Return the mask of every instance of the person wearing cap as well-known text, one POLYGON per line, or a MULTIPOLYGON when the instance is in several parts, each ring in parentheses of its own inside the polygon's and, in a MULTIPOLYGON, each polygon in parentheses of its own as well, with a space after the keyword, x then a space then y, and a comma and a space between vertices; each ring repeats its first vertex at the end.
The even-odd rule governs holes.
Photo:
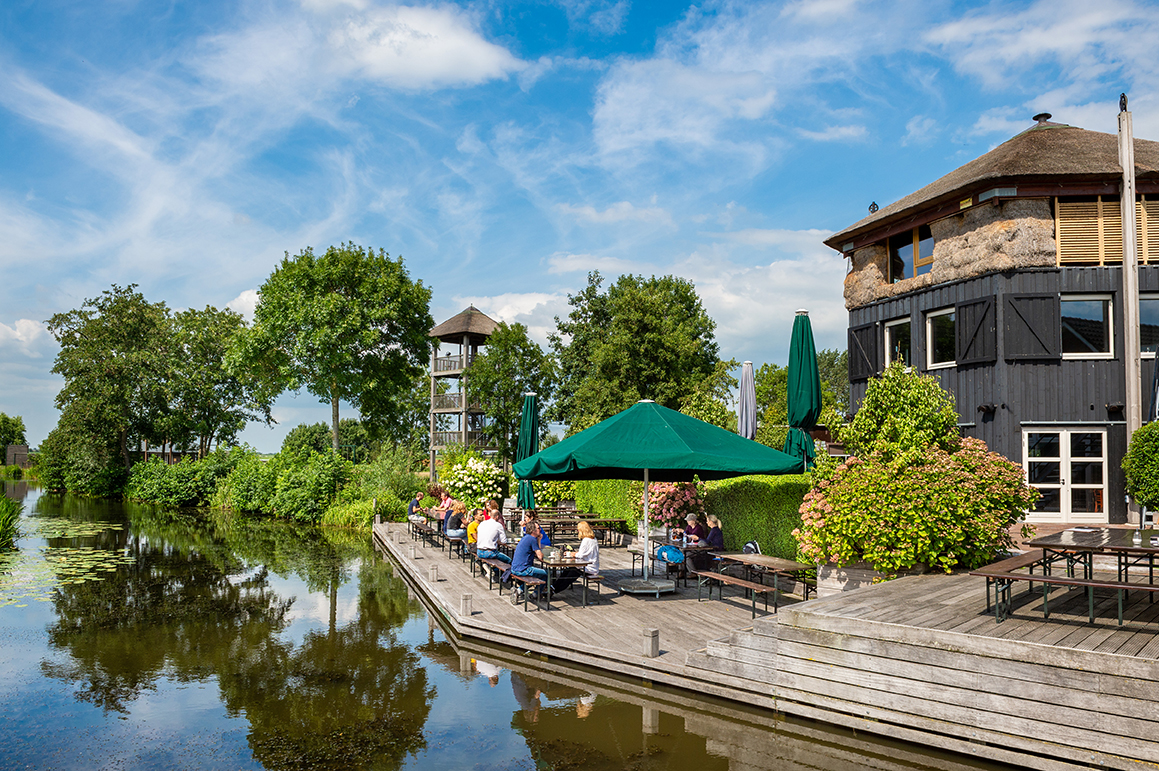
POLYGON ((676 530, 675 532, 686 537, 690 543, 697 543, 703 538, 707 537, 708 533, 707 529, 697 521, 697 517, 693 514, 689 514, 686 518, 686 527, 682 530, 676 530))

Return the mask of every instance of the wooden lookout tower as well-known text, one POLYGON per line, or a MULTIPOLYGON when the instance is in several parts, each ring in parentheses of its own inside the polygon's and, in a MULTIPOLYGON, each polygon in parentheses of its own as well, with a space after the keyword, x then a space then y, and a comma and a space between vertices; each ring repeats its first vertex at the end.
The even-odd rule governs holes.
POLYGON ((432 479, 436 478, 436 459, 438 451, 453 443, 486 451, 496 449, 482 432, 485 416, 479 405, 470 404, 467 395, 467 369, 497 326, 497 322, 472 306, 433 328, 429 334, 432 339, 430 430, 430 466, 432 479), (450 352, 443 352, 443 347, 452 348, 450 352))

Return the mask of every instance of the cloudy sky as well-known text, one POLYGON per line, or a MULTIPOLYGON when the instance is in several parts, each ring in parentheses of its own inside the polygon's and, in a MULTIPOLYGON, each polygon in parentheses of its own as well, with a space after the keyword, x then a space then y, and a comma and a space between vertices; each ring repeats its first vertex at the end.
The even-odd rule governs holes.
MULTIPOLYGON (((819 347, 844 347, 843 260, 820 241, 863 216, 870 202, 890 203, 1029 127, 1034 113, 1049 110, 1061 122, 1113 133, 1120 90, 1130 94, 1137 136, 1159 139, 1159 6, 1118 0, 956 4, 934 0, 679 3, 599 0, 402 5, 364 0, 177 2, 10 0, 0 12, 0 411, 24 416, 34 445, 56 424, 55 343, 42 322, 115 284, 137 283, 146 296, 178 308, 217 305, 252 312, 256 291, 283 253, 350 240, 403 256, 412 274, 433 288, 436 322, 472 303, 499 320, 524 322, 541 341, 589 272, 677 274, 693 280, 714 319, 724 357, 784 363, 794 309, 810 308, 819 347)), ((279 400, 276 429, 253 425, 243 437, 261 450, 275 450, 290 426, 329 419, 329 410, 304 394, 279 400)))

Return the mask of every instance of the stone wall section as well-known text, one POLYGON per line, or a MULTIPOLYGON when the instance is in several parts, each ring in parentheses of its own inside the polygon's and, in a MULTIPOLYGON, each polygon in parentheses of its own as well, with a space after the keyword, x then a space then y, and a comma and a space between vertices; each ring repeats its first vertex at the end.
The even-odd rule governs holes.
POLYGON ((1047 199, 1023 199, 981 204, 929 224, 935 243, 933 266, 928 274, 888 284, 888 252, 884 244, 875 244, 856 250, 852 256, 853 266, 844 283, 845 308, 852 309, 880 300, 931 286, 989 273, 1030 267, 1053 266, 1057 263, 1053 216, 1047 199))

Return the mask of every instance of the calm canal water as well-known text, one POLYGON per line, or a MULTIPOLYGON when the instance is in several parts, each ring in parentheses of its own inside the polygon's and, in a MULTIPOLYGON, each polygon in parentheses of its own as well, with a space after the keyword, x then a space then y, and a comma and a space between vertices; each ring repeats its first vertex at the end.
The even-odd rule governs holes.
POLYGON ((610 769, 842 769, 1001 768, 820 726, 649 689, 503 650, 467 647, 448 639, 364 536, 211 513, 191 514, 42 493, 26 484, 6 483, 5 495, 25 501, 20 557, 0 565, 0 769, 529 769, 587 771, 610 769))

